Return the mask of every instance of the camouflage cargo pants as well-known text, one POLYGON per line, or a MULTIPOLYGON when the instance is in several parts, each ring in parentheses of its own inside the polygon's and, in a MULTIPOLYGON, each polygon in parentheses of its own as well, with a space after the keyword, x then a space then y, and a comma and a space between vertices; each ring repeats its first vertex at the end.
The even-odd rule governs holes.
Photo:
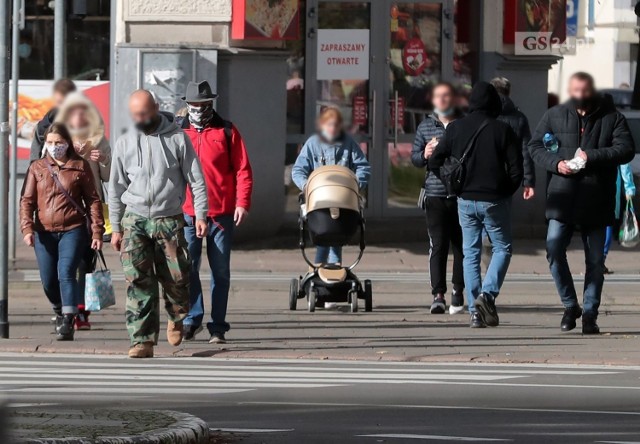
POLYGON ((159 284, 162 285, 165 308, 171 321, 182 321, 189 313, 189 281, 190 261, 183 228, 185 224, 183 215, 152 219, 126 212, 121 222, 123 233, 123 241, 121 251, 121 259, 127 283, 126 323, 132 345, 145 342, 157 343, 160 326, 160 307, 159 284))

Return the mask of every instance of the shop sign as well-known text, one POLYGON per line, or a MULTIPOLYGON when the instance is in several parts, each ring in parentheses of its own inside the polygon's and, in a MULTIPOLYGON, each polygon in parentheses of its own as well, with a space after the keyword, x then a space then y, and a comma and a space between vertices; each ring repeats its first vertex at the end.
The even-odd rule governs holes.
POLYGON ((232 39, 271 40, 290 40, 299 38, 299 23, 300 5, 299 0, 233 0, 232 29, 232 39))
POLYGON ((369 78, 370 40, 369 30, 347 29, 319 29, 317 36, 317 80, 365 80, 369 78))
POLYGON ((367 97, 359 95, 354 97, 353 101, 352 116, 352 121, 353 125, 359 126, 363 126, 367 125, 367 116, 368 112, 367 101, 367 97))
POLYGON ((427 52, 424 44, 420 38, 414 37, 407 42, 404 47, 402 53, 402 60, 405 73, 410 76, 418 76, 424 71, 427 65, 427 52))

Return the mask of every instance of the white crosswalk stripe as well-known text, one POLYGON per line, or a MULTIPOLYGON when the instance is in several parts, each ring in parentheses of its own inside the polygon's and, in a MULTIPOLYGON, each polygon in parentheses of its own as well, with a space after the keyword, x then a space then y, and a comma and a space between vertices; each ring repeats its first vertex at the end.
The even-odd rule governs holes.
POLYGON ((264 389, 317 389, 362 384, 463 384, 480 385, 509 384, 527 386, 529 378, 547 375, 612 375, 618 372, 614 369, 593 367, 582 369, 572 367, 560 368, 535 366, 525 367, 456 366, 396 364, 382 365, 378 363, 356 362, 281 361, 220 360, 205 358, 184 358, 135 361, 114 357, 79 357, 56 355, 42 356, 0 355, 0 393, 14 400, 20 396, 49 396, 66 392, 81 385, 97 396, 157 396, 175 394, 222 394, 264 389))

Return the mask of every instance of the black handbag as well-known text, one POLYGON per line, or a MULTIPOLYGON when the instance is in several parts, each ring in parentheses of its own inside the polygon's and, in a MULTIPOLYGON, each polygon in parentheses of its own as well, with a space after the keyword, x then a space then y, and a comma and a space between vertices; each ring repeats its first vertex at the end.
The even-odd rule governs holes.
POLYGON ((474 133, 468 143, 463 155, 458 159, 452 156, 448 157, 440 168, 440 178, 444 184, 447 190, 448 198, 456 197, 461 193, 466 177, 466 169, 465 162, 471 153, 475 145, 477 139, 481 131, 489 124, 489 120, 482 121, 482 123, 474 133))

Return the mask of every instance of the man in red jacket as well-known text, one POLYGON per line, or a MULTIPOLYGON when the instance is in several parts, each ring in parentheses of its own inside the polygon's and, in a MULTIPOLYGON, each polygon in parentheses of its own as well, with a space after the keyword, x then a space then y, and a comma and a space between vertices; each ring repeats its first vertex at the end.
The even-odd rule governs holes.
MULTIPOLYGON (((221 118, 214 109, 213 101, 218 95, 213 93, 207 81, 188 83, 185 99, 188 107, 188 118, 184 120, 182 127, 189 137, 200 160, 207 187, 209 208, 206 250, 211 273, 211 321, 206 324, 210 335, 209 343, 226 343, 225 334, 231 326, 226 322, 226 316, 230 283, 230 258, 234 226, 240 225, 247 218, 250 205, 253 182, 251 168, 243 140, 235 126, 221 118)), ((196 236, 194 224, 194 210, 191 193, 187 193, 186 201, 183 207, 186 221, 185 236, 188 242, 192 265, 190 280, 190 311, 188 317, 183 321, 185 340, 193 340, 202 329, 204 314, 204 298, 199 274, 202 252, 202 239, 196 236)))

